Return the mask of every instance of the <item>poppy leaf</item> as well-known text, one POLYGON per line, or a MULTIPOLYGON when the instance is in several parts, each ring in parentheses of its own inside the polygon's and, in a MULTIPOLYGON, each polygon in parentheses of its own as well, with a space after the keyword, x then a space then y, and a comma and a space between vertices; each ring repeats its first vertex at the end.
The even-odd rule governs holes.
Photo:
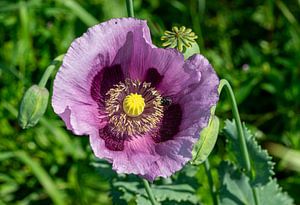
POLYGON ((180 204, 184 202, 189 202, 193 204, 197 204, 198 199, 197 198, 195 195, 195 189, 189 185, 187 184, 172 184, 170 185, 164 185, 156 186, 152 186, 154 196, 155 196, 157 200, 161 202, 166 201, 170 201, 179 202, 181 203, 174 203, 176 204, 180 204))
MULTIPOLYGON (((248 176, 247 176, 242 172, 234 165, 228 162, 223 161, 220 166, 218 171, 220 176, 220 191, 219 189, 220 196, 220 200, 221 204, 232 205, 241 205, 245 204, 250 205, 255 205, 255 201, 252 192, 252 186, 251 182, 248 176)), ((268 183, 262 186, 255 187, 257 194, 258 198, 257 199, 259 203, 257 204, 262 204, 275 205, 279 204, 284 205, 292 205, 293 201, 286 193, 282 192, 278 185, 276 180, 271 179, 268 183)))
MULTIPOLYGON (((251 132, 243 124, 244 135, 245 135, 248 151, 250 156, 253 178, 250 182, 254 185, 264 185, 268 183, 273 175, 274 174, 273 169, 274 164, 271 160, 271 156, 264 150, 258 144, 251 132)), ((225 124, 224 132, 227 138, 228 142, 228 146, 227 146, 229 153, 233 153, 234 158, 240 168, 245 168, 245 163, 242 158, 242 151, 239 145, 237 130, 235 122, 227 120, 225 124)))

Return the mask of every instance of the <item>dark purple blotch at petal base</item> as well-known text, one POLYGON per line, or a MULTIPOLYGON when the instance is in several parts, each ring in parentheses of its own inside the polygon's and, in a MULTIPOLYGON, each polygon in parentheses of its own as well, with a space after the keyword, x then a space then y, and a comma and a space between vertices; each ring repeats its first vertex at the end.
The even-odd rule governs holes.
POLYGON ((164 111, 164 115, 160 126, 159 131, 157 136, 153 136, 153 139, 156 143, 163 142, 167 141, 171 139, 179 132, 179 128, 182 120, 182 110, 179 104, 172 104, 168 106, 167 105, 164 111))
POLYGON ((151 83, 152 88, 153 87, 157 87, 161 81, 162 81, 163 77, 157 70, 158 69, 153 68, 149 68, 146 73, 145 78, 145 82, 151 83))
POLYGON ((115 136, 115 134, 111 132, 111 131, 108 124, 107 126, 103 127, 105 128, 99 130, 99 135, 105 142, 105 147, 109 149, 109 150, 116 151, 120 151, 124 150, 124 141, 125 139, 123 135, 117 136, 115 136))
POLYGON ((94 100, 99 103, 104 103, 106 93, 115 85, 119 83, 120 82, 124 82, 125 79, 120 64, 116 64, 111 66, 105 67, 98 73, 97 73, 93 79, 91 89, 91 95, 94 100))

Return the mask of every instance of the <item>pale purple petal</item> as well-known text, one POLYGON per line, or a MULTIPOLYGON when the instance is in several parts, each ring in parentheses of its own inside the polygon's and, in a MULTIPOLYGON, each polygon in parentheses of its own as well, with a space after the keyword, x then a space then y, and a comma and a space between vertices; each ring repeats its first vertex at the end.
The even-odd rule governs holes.
POLYGON ((206 58, 199 54, 196 54, 189 58, 185 63, 184 68, 186 72, 190 74, 189 87, 184 90, 179 94, 176 97, 183 110, 183 120, 179 130, 184 130, 194 125, 196 125, 201 129, 207 125, 210 115, 210 110, 212 106, 216 105, 219 98, 218 89, 219 83, 219 79, 214 70, 206 58), (194 77, 196 76, 202 76, 200 77, 194 77))
POLYGON ((106 66, 110 66, 118 51, 125 43, 127 32, 139 30, 146 42, 151 43, 150 33, 145 21, 131 18, 124 18, 122 19, 113 19, 101 24, 95 26, 91 28, 82 36, 76 39, 71 45, 64 58, 63 63, 56 76, 54 83, 52 102, 53 107, 55 112, 62 117, 63 120, 67 120, 66 122, 68 129, 72 129, 74 133, 79 135, 88 134, 92 127, 102 127, 104 122, 103 121, 104 116, 99 116, 98 108, 98 104, 91 96, 91 87, 94 77, 106 66))
POLYGON ((181 90, 183 86, 186 86, 186 82, 189 77, 183 69, 184 59, 183 55, 175 49, 167 49, 157 48, 150 44, 140 35, 139 31, 134 31, 127 34, 126 42, 122 48, 118 52, 114 60, 114 64, 121 64, 121 66, 124 71, 126 77, 133 79, 137 79, 143 81, 148 79, 150 77, 150 81, 151 83, 156 85, 155 87, 159 90, 162 95, 166 95, 171 96, 177 94, 181 90), (149 75, 149 69, 156 71, 155 78, 152 79, 149 75), (159 82, 153 83, 153 80, 157 80, 155 79, 160 78, 159 82))
POLYGON ((129 18, 127 19, 113 19, 93 27, 85 34, 73 42, 65 57, 62 65, 55 79, 52 103, 54 110, 65 121, 67 128, 79 135, 89 134, 92 148, 96 156, 107 160, 112 163, 113 169, 120 173, 133 173, 154 181, 158 176, 167 177, 179 170, 190 160, 193 145, 199 137, 200 131, 207 125, 210 115, 210 110, 218 101, 218 91, 219 79, 208 61, 201 55, 194 55, 184 62, 183 55, 174 49, 166 49, 156 48, 151 42, 150 33, 145 21, 129 18), (104 109, 107 91, 120 82, 122 82, 127 78, 149 82, 164 97, 170 97, 172 103, 164 108, 164 114, 156 130, 139 136, 128 136, 118 133, 110 127, 107 114, 104 109))
POLYGON ((219 84, 219 79, 209 63, 202 55, 194 55, 185 62, 182 69, 187 77, 186 81, 182 83, 184 89, 180 90, 174 98, 175 102, 179 104, 182 111, 182 116, 178 117, 181 123, 177 125, 176 117, 180 111, 177 106, 169 112, 165 113, 167 116, 166 126, 167 132, 173 134, 171 130, 175 130, 178 125, 178 131, 176 131, 175 136, 167 136, 166 139, 161 136, 150 136, 148 135, 140 136, 124 142, 124 149, 121 151, 113 151, 107 148, 103 139, 99 136, 97 132, 90 136, 90 141, 96 157, 104 158, 111 162, 114 170, 120 173, 131 173, 140 175, 148 180, 152 181, 158 177, 167 177, 179 170, 191 159, 193 145, 199 138, 200 131, 207 125, 210 115, 210 108, 215 105, 219 97, 217 89, 219 84), (157 143, 152 139, 160 137, 157 143))
POLYGON ((134 139, 125 143, 125 149, 121 151, 114 151, 110 150, 105 146, 105 142, 99 136, 96 129, 90 136, 90 142, 95 155, 100 158, 104 158, 112 163, 113 169, 120 173, 129 173, 140 175, 152 181, 159 176, 163 177, 167 177, 171 175, 176 171, 180 170, 186 162, 188 162, 191 158, 191 152, 193 141, 191 137, 181 138, 177 140, 172 140, 162 143, 157 144, 147 135, 134 138, 134 139))

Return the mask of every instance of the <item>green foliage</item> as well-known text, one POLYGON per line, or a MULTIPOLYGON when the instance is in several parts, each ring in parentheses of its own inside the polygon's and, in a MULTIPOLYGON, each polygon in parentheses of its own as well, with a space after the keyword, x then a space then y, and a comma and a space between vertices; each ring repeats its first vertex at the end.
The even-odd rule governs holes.
POLYGON ((59 205, 63 205, 64 203, 64 198, 62 194, 60 192, 58 188, 51 178, 43 168, 44 167, 41 167, 39 163, 38 163, 29 156, 26 152, 22 151, 16 151, 14 154, 15 156, 29 167, 33 170, 32 171, 42 185, 45 189, 46 191, 52 199, 55 204, 59 205))
MULTIPOLYGON (((151 188, 155 197, 158 202, 163 205, 168 204, 198 204, 198 199, 195 195, 195 189, 187 184, 169 184, 165 185, 152 185, 151 188)), ((150 204, 149 200, 144 187, 139 183, 140 179, 135 179, 135 181, 128 181, 128 177, 126 181, 121 181, 119 180, 113 183, 112 197, 113 197, 115 204, 121 204, 126 201, 129 205, 131 201, 136 201, 138 205, 150 204)))
MULTIPOLYGON (((242 171, 232 164, 227 162, 223 162, 219 168, 221 186, 220 189, 220 200, 222 205, 256 205, 254 197, 252 193, 252 185, 248 176, 245 175, 242 171)), ((268 183, 262 186, 256 187, 255 190, 258 194, 258 198, 257 201, 261 204, 276 205, 280 204, 281 205, 292 205, 293 201, 287 194, 282 192, 277 183, 273 178, 268 183)))
MULTIPOLYGON (((263 185, 267 184, 270 180, 272 175, 274 174, 273 169, 274 164, 271 160, 271 158, 266 151, 262 149, 248 129, 243 125, 244 134, 246 139, 247 146, 250 157, 253 175, 251 182, 254 186, 259 185, 263 185)), ((234 121, 227 120, 225 123, 224 133, 225 133, 228 140, 228 151, 234 158, 240 168, 246 168, 242 157, 242 151, 239 145, 237 130, 237 128, 234 121)))
POLYGON ((153 186, 153 191, 158 201, 167 201, 165 200, 173 201, 178 203, 185 202, 189 202, 193 204, 197 204, 197 198, 195 195, 195 189, 190 186, 191 185, 185 184, 174 184, 176 185, 171 184, 169 185, 167 185, 153 186))
POLYGON ((248 177, 240 171, 233 167, 235 166, 228 164, 230 163, 223 162, 220 166, 219 170, 221 187, 220 185, 220 198, 221 204, 228 205, 237 205, 237 204, 241 205, 245 204, 250 205, 255 205, 255 201, 253 197, 252 190, 248 177))
POLYGON ((221 203, 228 205, 242 205, 244 204, 255 205, 257 200, 260 204, 266 204, 275 205, 279 204, 286 205, 292 205, 293 201, 287 194, 282 192, 275 179, 272 179, 273 171, 273 164, 270 157, 267 152, 260 147, 251 133, 244 124, 243 127, 247 146, 251 160, 252 173, 245 174, 245 165, 242 159, 242 152, 238 145, 237 127, 234 121, 227 120, 225 123, 224 132, 228 141, 228 152, 231 153, 238 165, 234 165, 224 161, 221 164, 219 168, 220 186, 220 191, 219 189, 221 203), (257 194, 257 199, 254 198, 253 189, 257 194))
POLYGON ((262 187, 260 187, 258 188, 259 198, 260 204, 270 204, 271 203, 275 205, 279 204, 284 205, 290 205, 294 204, 293 200, 284 192, 282 192, 281 188, 278 186, 277 181, 278 180, 272 179, 269 183, 262 187))
MULTIPOLYGON (((160 179, 155 181, 155 184, 152 184, 151 187, 156 200, 162 205, 175 204, 187 204, 185 205, 199 204, 199 199, 196 194, 196 189, 200 186, 195 180, 195 175, 198 169, 192 166, 186 166, 181 172, 174 175, 170 178, 166 179, 160 179)), ((146 205, 150 203, 149 199, 141 180, 139 177, 132 175, 125 175, 113 173, 108 171, 112 168, 108 163, 102 160, 97 160, 92 164, 98 172, 102 174, 102 177, 106 178, 106 180, 110 182, 111 186, 110 194, 112 198, 113 204, 119 205, 126 204, 134 204, 135 202, 140 205, 146 205)))

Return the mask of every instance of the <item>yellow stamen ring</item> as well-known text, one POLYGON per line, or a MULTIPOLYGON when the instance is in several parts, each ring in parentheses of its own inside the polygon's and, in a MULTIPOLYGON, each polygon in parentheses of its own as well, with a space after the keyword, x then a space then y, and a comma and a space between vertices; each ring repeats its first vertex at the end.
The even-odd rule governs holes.
POLYGON ((132 93, 128 95, 127 95, 123 101, 123 109, 126 114, 131 117, 136 117, 142 114, 144 110, 145 106, 144 98, 140 95, 136 93, 132 93))
POLYGON ((109 118, 109 122, 114 132, 121 135, 126 134, 126 135, 135 136, 143 134, 149 132, 156 131, 157 125, 161 120, 163 116, 163 111, 162 98, 159 93, 155 88, 151 87, 151 84, 146 82, 142 82, 135 80, 126 79, 125 82, 121 82, 109 90, 106 94, 107 98, 105 101, 105 106, 107 114, 109 118))

